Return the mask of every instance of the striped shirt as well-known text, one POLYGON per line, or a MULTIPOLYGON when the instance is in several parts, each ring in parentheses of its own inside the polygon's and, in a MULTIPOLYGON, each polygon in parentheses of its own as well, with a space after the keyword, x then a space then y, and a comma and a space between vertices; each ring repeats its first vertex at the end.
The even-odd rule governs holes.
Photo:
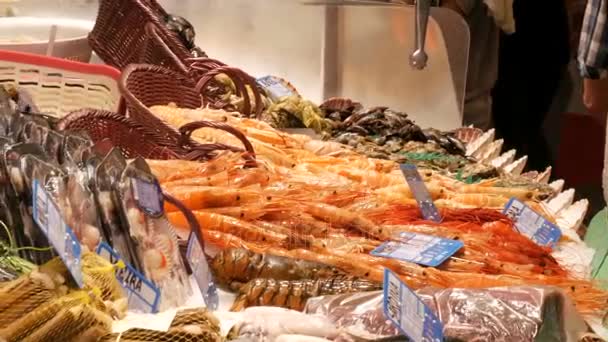
POLYGON ((608 25, 607 21, 608 17, 608 0, 588 0, 583 23, 578 53, 578 63, 581 74, 584 78, 595 79, 604 78, 608 76, 608 25))

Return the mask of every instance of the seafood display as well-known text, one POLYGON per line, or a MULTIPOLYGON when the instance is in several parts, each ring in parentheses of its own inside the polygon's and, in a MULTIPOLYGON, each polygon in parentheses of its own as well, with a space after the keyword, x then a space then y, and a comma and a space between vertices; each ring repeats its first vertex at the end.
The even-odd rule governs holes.
MULTIPOLYGON (((227 121, 245 132, 256 150, 259 168, 243 168, 241 155, 232 152, 219 155, 213 164, 223 159, 221 168, 190 162, 180 162, 177 172, 168 172, 171 162, 149 161, 164 190, 187 204, 203 229, 201 233, 208 242, 225 249, 212 261, 212 269, 220 284, 239 284, 227 287, 239 293, 235 309, 262 303, 291 307, 287 299, 298 300, 299 296, 291 296, 294 286, 304 289, 306 282, 322 284, 326 276, 317 271, 330 267, 338 274, 381 283, 383 268, 393 269, 411 288, 420 289, 428 286, 474 288, 495 286, 546 285, 559 287, 574 299, 580 312, 587 314, 605 309, 606 293, 561 264, 550 248, 540 246, 518 232, 509 218, 499 212, 511 198, 518 198, 555 223, 564 210, 549 211, 546 206, 556 195, 556 190, 549 185, 515 173, 471 184, 444 175, 431 169, 421 168, 422 177, 443 219, 439 223, 424 220, 417 206, 414 195, 395 164, 362 156, 347 148, 337 149, 330 153, 316 153, 305 145, 313 141, 302 136, 283 133, 250 119, 242 119, 222 111, 203 109, 197 110, 158 106, 151 110, 171 126, 177 127, 197 119, 227 121), (368 253, 386 240, 394 240, 402 232, 424 234, 462 241, 465 248, 437 268, 426 268, 403 261, 372 256, 368 253), (316 277, 292 271, 301 260, 316 263, 306 266, 316 277), (276 262, 265 259, 279 257, 276 262)), ((192 137, 202 142, 233 143, 229 136, 202 130, 193 132, 192 137)), ((188 234, 185 217, 169 208, 168 217, 184 237, 188 234)), ((475 144, 474 140, 461 149, 462 153, 475 144)), ((565 231, 574 227, 565 225, 565 231)))
MULTIPOLYGON (((194 90, 190 104, 159 91, 159 84, 142 84, 146 78, 139 74, 170 72, 159 68, 124 74, 119 87, 123 99, 116 113, 80 111, 59 119, 40 113, 33 96, 17 86, 0 90, 0 341, 427 341, 416 339, 390 321, 388 289, 400 282, 435 318, 445 341, 602 341, 602 326, 608 321, 608 289, 593 276, 591 264, 596 252, 584 243, 578 233, 590 204, 584 199, 576 201, 574 189, 565 188, 565 181, 551 179, 552 170, 526 170, 526 156, 516 159, 517 151, 504 151, 494 132, 462 127, 446 133, 432 128, 421 128, 406 113, 382 106, 372 108, 346 98, 331 98, 319 105, 300 96, 290 83, 272 75, 260 79, 209 57, 195 44, 194 27, 184 18, 167 13, 154 1, 140 2, 148 8, 142 14, 159 16, 142 29, 149 36, 131 39, 142 59, 164 61, 182 73, 183 91, 194 90), (149 107, 132 88, 142 88, 161 99, 149 107), (425 243, 446 247, 433 256, 423 255, 425 243), (172 56, 172 43, 190 57, 172 56), (293 128, 309 129, 317 134, 286 133, 293 128), (107 128, 99 118, 115 118, 107 128), (72 124, 77 117, 87 124, 72 124)), ((101 8, 126 2, 101 1, 101 8)), ((150 77, 146 82, 162 82, 162 77, 150 77)))
POLYGON ((323 135, 325 139, 337 142, 350 147, 355 151, 371 158, 392 160, 399 163, 410 163, 454 174, 466 179, 467 177, 488 178, 496 177, 499 172, 495 166, 477 163, 475 159, 466 155, 466 148, 455 132, 446 133, 430 128, 423 130, 408 118, 407 114, 384 107, 376 107, 365 110, 361 104, 348 99, 338 98, 327 99, 320 107, 298 96, 284 97, 271 104, 263 114, 262 119, 276 128, 310 128, 323 135))

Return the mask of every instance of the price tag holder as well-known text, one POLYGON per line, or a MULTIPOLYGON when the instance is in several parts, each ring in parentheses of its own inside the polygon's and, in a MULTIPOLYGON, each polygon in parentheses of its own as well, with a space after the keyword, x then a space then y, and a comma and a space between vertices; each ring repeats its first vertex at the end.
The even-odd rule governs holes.
POLYGON ((48 240, 66 266, 73 279, 81 289, 84 285, 81 264, 81 260, 82 252, 80 243, 71 229, 67 226, 60 213, 57 206, 52 198, 38 181, 34 180, 32 185, 33 193, 33 219, 46 236, 48 240))
POLYGON ((277 101, 283 97, 292 96, 299 96, 297 90, 288 82, 278 77, 274 76, 266 76, 256 79, 257 83, 265 90, 268 95, 273 101, 277 101))
POLYGON ((116 272, 116 278, 127 292, 128 306, 130 310, 138 310, 147 313, 157 313, 160 302, 160 290, 149 280, 132 266, 125 263, 118 253, 111 248, 106 242, 101 242, 97 249, 97 254, 104 258, 113 264, 122 263, 123 267, 119 268, 116 272))
POLYGON ((383 303, 384 314, 401 332, 414 342, 443 342, 443 325, 431 309, 426 306, 423 301, 392 272, 385 268, 383 290, 384 294, 383 303))
POLYGON ((133 191, 135 199, 139 208, 152 217, 158 217, 163 214, 164 206, 164 201, 160 185, 156 182, 152 182, 138 178, 132 178, 131 181, 133 191))
POLYGON ((415 263, 426 266, 435 267, 439 266, 464 246, 462 241, 441 238, 428 235, 409 232, 401 232, 397 238, 398 241, 387 241, 379 246, 371 252, 372 255, 377 256, 396 259, 415 263))
POLYGON ((189 238, 186 257, 190 265, 195 279, 198 285, 206 305, 211 310, 217 310, 219 303, 219 299, 216 287, 200 242, 196 234, 192 232, 189 238))
POLYGON ((421 177, 415 165, 411 164, 401 164, 400 168, 419 206, 423 218, 430 221, 439 222, 442 220, 439 212, 433 202, 432 198, 421 177))
POLYGON ((503 213, 514 221, 515 230, 526 236, 539 245, 553 248, 557 242, 561 239, 562 234, 560 228, 543 217, 518 199, 512 198, 504 208, 503 213))

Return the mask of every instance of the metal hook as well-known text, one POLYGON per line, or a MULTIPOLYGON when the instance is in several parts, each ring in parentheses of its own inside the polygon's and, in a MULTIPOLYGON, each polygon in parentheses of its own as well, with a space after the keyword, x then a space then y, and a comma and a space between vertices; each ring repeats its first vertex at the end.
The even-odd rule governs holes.
POLYGON ((425 43, 428 21, 430 14, 431 0, 416 0, 415 17, 415 50, 410 57, 410 65, 414 68, 420 70, 424 69, 427 66, 428 56, 425 50, 425 43))

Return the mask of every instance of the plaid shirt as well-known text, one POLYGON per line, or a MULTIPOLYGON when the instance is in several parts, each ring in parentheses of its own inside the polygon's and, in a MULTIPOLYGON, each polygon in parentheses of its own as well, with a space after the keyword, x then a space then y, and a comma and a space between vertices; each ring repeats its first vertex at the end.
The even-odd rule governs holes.
POLYGON ((579 68, 583 77, 591 79, 598 79, 608 77, 608 0, 588 0, 583 23, 578 53, 578 60, 579 68))

